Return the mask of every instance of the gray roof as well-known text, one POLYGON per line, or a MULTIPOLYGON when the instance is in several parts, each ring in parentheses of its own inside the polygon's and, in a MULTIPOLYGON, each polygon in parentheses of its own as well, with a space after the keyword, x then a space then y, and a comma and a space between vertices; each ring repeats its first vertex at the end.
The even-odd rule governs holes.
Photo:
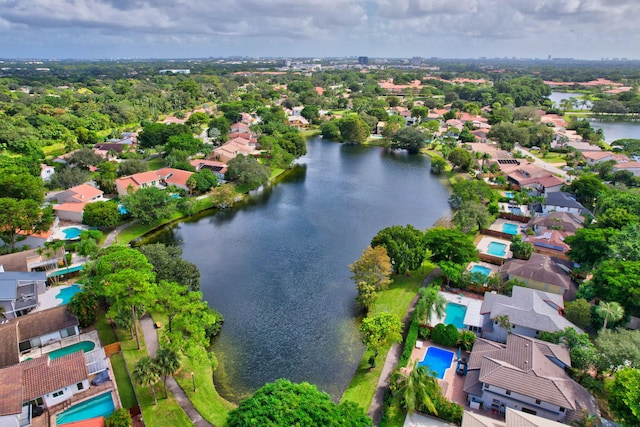
POLYGON ((584 206, 576 200, 572 194, 565 192, 551 192, 546 196, 544 205, 548 205, 562 207, 584 209, 584 206))
POLYGON ((532 253, 530 260, 521 260, 513 258, 507 260, 500 270, 501 274, 512 276, 525 280, 531 280, 552 285, 558 286, 567 290, 572 290, 572 283, 571 279, 563 269, 554 261, 550 257, 536 253, 532 253))
POLYGON ((583 228, 584 218, 582 216, 565 212, 549 212, 551 213, 539 215, 539 214, 529 220, 528 225, 530 227, 537 226, 547 228, 557 227, 562 229, 564 231, 574 233, 579 229, 583 228))
MULTIPOLYGON (((573 410, 587 409, 591 413, 599 413, 596 400, 590 393, 567 375, 563 368, 552 361, 547 355, 551 354, 565 361, 569 361, 569 353, 566 347, 514 334, 508 334, 506 346, 495 343, 489 343, 484 339, 478 339, 474 345, 469 363, 469 372, 479 370, 478 379, 480 383, 487 384, 511 391, 561 407, 573 410)), ((465 391, 468 386, 465 380, 465 391)))
POLYGON ((28 282, 46 282, 46 272, 19 272, 8 271, 4 272, 0 272, 0 300, 14 300, 18 297, 17 292, 17 285, 19 281, 28 282))
POLYGON ((485 294, 480 313, 488 316, 492 320, 501 315, 507 315, 511 324, 535 330, 553 332, 563 330, 568 327, 572 327, 581 333, 580 329, 561 315, 559 310, 564 308, 562 295, 550 293, 514 285, 511 297, 487 292, 485 294))

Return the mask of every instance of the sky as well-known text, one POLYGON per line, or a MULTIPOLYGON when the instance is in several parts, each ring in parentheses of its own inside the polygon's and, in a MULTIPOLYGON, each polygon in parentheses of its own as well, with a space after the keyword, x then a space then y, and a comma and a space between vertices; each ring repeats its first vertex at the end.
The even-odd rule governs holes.
POLYGON ((640 59, 640 6, 637 0, 0 0, 0 58, 84 59, 149 58, 194 58, 240 56, 261 57, 330 57, 341 56, 453 58, 504 57, 530 58, 569 57, 581 59, 621 58, 640 59))

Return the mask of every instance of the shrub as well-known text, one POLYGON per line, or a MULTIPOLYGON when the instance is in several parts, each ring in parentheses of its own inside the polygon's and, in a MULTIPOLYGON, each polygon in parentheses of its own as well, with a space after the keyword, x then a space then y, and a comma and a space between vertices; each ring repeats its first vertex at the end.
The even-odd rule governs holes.
POLYGON ((115 412, 105 419, 105 427, 132 427, 132 419, 130 414, 127 409, 122 408, 115 411, 115 412))
POLYGON ((456 326, 452 324, 446 326, 442 323, 435 326, 431 334, 431 340, 435 343, 447 347, 454 347, 457 343, 459 339, 459 334, 458 330, 456 326))
POLYGON ((463 349, 467 351, 470 351, 474 344, 476 339, 476 335, 473 332, 466 330, 459 335, 459 339, 457 344, 463 349))
POLYGON ((428 340, 430 337, 431 332, 429 328, 425 326, 421 326, 420 328, 419 326, 418 334, 419 338, 424 340, 428 340))
POLYGON ((404 367, 406 366, 418 338, 419 328, 419 323, 415 318, 415 314, 414 314, 411 321, 407 335, 405 341, 403 351, 400 358, 399 362, 399 366, 404 367))

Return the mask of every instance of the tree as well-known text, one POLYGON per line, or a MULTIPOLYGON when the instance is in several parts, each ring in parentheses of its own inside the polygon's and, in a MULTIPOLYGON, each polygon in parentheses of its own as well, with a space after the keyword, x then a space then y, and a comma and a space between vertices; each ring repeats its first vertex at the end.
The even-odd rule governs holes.
POLYGON ((4 238, 3 240, 8 241, 12 249, 15 249, 16 237, 19 233, 31 234, 48 230, 53 222, 53 214, 50 205, 43 210, 36 201, 27 199, 23 200, 16 200, 12 198, 0 198, 0 233, 4 238))
POLYGON ((604 190, 606 188, 597 175, 589 174, 584 174, 572 181, 568 188, 569 192, 576 196, 576 199, 586 207, 590 209, 593 209, 596 200, 604 190))
POLYGON ((431 159, 431 167, 430 169, 433 174, 440 175, 445 171, 447 164, 446 160, 440 157, 433 156, 431 159))
POLYGON ((383 246, 386 251, 397 274, 402 273, 419 268, 424 260, 425 253, 424 246, 422 242, 423 237, 423 233, 410 225, 404 227, 397 225, 380 230, 371 242, 371 247, 383 246))
POLYGON ((417 154, 425 145, 425 137, 424 133, 413 127, 406 127, 399 130, 392 138, 391 149, 406 149, 409 154, 417 154))
POLYGON ((497 323, 505 333, 504 341, 506 342, 508 333, 511 329, 511 323, 508 315, 499 315, 494 319, 497 323))
POLYGON ((591 323, 591 305, 588 301, 583 298, 579 298, 575 300, 567 302, 565 305, 564 312, 566 318, 580 328, 583 329, 587 328, 591 323))
POLYGON ((601 331, 596 338, 595 343, 596 348, 600 351, 601 357, 607 362, 607 370, 614 372, 620 368, 625 367, 640 369, 640 331, 636 330, 628 330, 620 328, 614 331, 608 330, 601 331))
POLYGON ((618 421, 621 421, 625 427, 630 427, 640 425, 640 369, 625 368, 616 372, 614 381, 608 387, 609 394, 608 399, 610 407, 618 417, 618 421))
POLYGON ((167 245, 160 243, 141 245, 137 250, 143 254, 151 264, 156 275, 156 280, 158 284, 162 281, 172 282, 176 282, 182 285, 187 289, 191 291, 200 291, 200 272, 195 264, 189 262, 182 258, 182 247, 174 245, 167 245))
POLYGON ((210 120, 208 124, 208 133, 211 137, 211 132, 214 128, 219 132, 219 137, 217 138, 221 141, 225 141, 229 132, 230 128, 230 124, 228 120, 227 120, 225 116, 221 116, 219 117, 215 117, 210 120))
POLYGON ((154 398, 155 405, 157 405, 157 399, 154 386, 159 381, 159 375, 156 367, 152 359, 148 356, 144 356, 135 364, 132 373, 133 378, 136 383, 142 386, 150 387, 154 398))
POLYGON ((477 226, 479 230, 487 228, 492 223, 492 218, 486 206, 481 203, 474 201, 463 201, 456 211, 453 218, 454 223, 465 233, 469 232, 473 227, 477 226))
POLYGON ((85 285, 80 291, 73 295, 68 305, 68 310, 78 317, 80 327, 85 328, 94 324, 96 320, 99 307, 98 302, 98 297, 93 286, 85 285))
POLYGON ((195 190, 199 193, 203 193, 218 185, 218 178, 211 170, 207 169, 203 169, 196 172, 188 178, 187 182, 187 186, 191 189, 195 190))
POLYGON ((614 301, 608 302, 601 301, 596 307, 595 311, 598 316, 604 320, 602 331, 604 332, 606 329, 608 321, 616 322, 620 320, 624 317, 624 310, 622 306, 618 303, 614 301))
POLYGON ((77 167, 82 169, 89 170, 93 166, 97 166, 105 160, 101 156, 89 148, 83 148, 72 153, 72 155, 68 158, 67 162, 69 165, 77 167))
POLYGON ((179 135, 175 135, 168 138, 167 142, 164 146, 164 148, 166 155, 169 155, 175 151, 180 151, 185 152, 189 155, 193 155, 199 152, 204 148, 204 144, 202 140, 194 137, 190 134, 181 134, 179 135))
POLYGON ((33 176, 26 169, 13 166, 11 167, 5 167, 0 170, 0 195, 5 198, 9 198, 17 200, 22 200, 29 199, 39 203, 44 203, 45 188, 42 179, 38 176, 33 176))
POLYGON ((148 163, 144 161, 137 159, 128 159, 118 164, 117 171, 117 176, 121 177, 124 176, 128 176, 147 171, 148 169, 148 163))
POLYGON ((165 219, 171 216, 173 209, 170 203, 172 200, 167 192, 161 189, 154 187, 140 188, 136 191, 122 198, 122 203, 124 207, 130 214, 133 218, 137 219, 143 224, 150 224, 161 219, 165 219))
POLYGON ((626 261, 614 259, 609 259, 601 262, 593 272, 593 276, 590 285, 593 291, 593 297, 620 303, 627 313, 633 315, 640 314, 640 284, 637 279, 640 275, 640 261, 626 261))
POLYGON ((314 105, 306 105, 301 112, 301 115, 311 123, 317 121, 320 116, 319 111, 319 107, 314 105))
POLYGON ((165 347, 161 347, 157 350, 154 362, 155 366, 159 375, 163 376, 163 381, 165 396, 167 399, 166 379, 169 375, 173 376, 176 371, 180 368, 180 360, 178 354, 172 350, 165 347))
POLYGON ((254 157, 239 155, 227 163, 227 172, 225 178, 231 181, 237 181, 238 185, 252 188, 256 188, 268 182, 270 174, 269 167, 258 162, 254 157))
POLYGON ((610 240, 610 256, 614 258, 629 261, 640 261, 640 224, 636 223, 634 224, 629 224, 622 228, 619 233, 613 235, 610 240))
POLYGON ((83 223, 92 227, 105 228, 115 227, 120 222, 121 217, 118 205, 111 201, 99 201, 91 203, 87 203, 84 208, 83 213, 83 223))
POLYGON ((587 268, 592 267, 609 256, 610 250, 610 241, 616 236, 617 232, 613 229, 591 228, 581 228, 576 231, 575 235, 565 237, 565 242, 571 247, 567 254, 571 260, 582 265, 587 268))
POLYGON ((208 122, 210 117, 207 113, 199 111, 196 111, 189 115, 189 116, 185 124, 192 126, 200 125, 204 124, 208 122))
POLYGON ((437 415, 438 413, 431 397, 433 393, 439 386, 435 377, 423 366, 417 366, 417 361, 415 361, 408 374, 402 371, 398 370, 392 375, 391 381, 395 390, 393 397, 399 401, 401 405, 408 413, 412 413, 418 410, 425 409, 432 414, 437 415))
POLYGON ((360 144, 366 141, 370 134, 370 129, 366 122, 358 115, 350 114, 339 121, 338 126, 340 130, 341 138, 343 141, 354 144, 360 144))
POLYGON ((367 311, 377 298, 377 292, 386 288, 392 283, 391 274, 393 270, 390 259, 384 247, 380 246, 373 248, 370 246, 363 251, 360 258, 348 266, 352 274, 351 278, 356 284, 358 291, 357 303, 367 311))
POLYGON ((517 143, 527 147, 529 140, 529 133, 527 129, 508 122, 502 122, 494 125, 489 132, 487 136, 492 139, 497 141, 501 146, 502 149, 510 152, 517 143))
POLYGON ((513 254, 513 257, 519 259, 525 260, 529 260, 534 250, 533 244, 523 241, 521 235, 516 235, 512 237, 510 249, 513 254))
POLYGON ((463 202, 468 201, 474 201, 486 204, 487 202, 497 200, 497 194, 486 181, 472 179, 470 180, 462 180, 453 185, 453 194, 450 200, 451 205, 455 208, 463 202))
POLYGON ((90 178, 90 173, 85 169, 73 167, 61 167, 56 170, 47 183, 47 187, 51 189, 67 189, 81 184, 87 182, 90 178))
POLYGON ((318 391, 316 387, 308 383, 295 384, 285 379, 280 379, 265 385, 256 391, 253 396, 242 401, 237 408, 229 412, 226 422, 229 427, 246 427, 259 425, 276 427, 303 426, 318 426, 337 427, 341 426, 368 427, 373 426, 372 422, 358 405, 348 401, 338 404, 333 403, 328 394, 318 391))
POLYGON ((435 227, 426 231, 424 235, 424 241, 426 246, 432 253, 432 261, 438 263, 445 261, 450 261, 459 264, 465 264, 477 259, 478 255, 478 251, 470 238, 459 230, 441 227, 435 227))
POLYGON ((604 228, 612 228, 618 230, 627 225, 632 224, 637 224, 639 219, 638 216, 630 212, 625 207, 618 207, 614 208, 610 208, 596 216, 597 226, 604 228))
POLYGON ((439 292, 439 287, 434 285, 427 287, 421 287, 419 290, 419 299, 415 308, 416 318, 423 325, 429 324, 430 320, 434 315, 438 318, 442 318, 445 314, 447 301, 439 292))
POLYGON ((93 275, 97 281, 101 284, 104 295, 110 299, 110 307, 107 313, 109 317, 115 317, 118 313, 130 311, 137 343, 139 350, 140 346, 139 336, 137 328, 137 317, 136 312, 152 305, 157 293, 157 287, 155 283, 155 275, 152 271, 153 267, 143 254, 134 249, 122 246, 110 246, 96 262, 92 269, 93 275))
POLYGON ((168 141, 171 136, 181 135, 183 134, 188 135, 192 135, 191 127, 183 124, 171 124, 153 123, 145 126, 139 134, 137 138, 139 146, 142 148, 151 148, 159 146, 164 146, 168 141))
POLYGON ((327 139, 336 140, 340 139, 341 135, 337 120, 333 119, 323 122, 320 126, 320 130, 323 138, 327 139))
POLYGON ((403 325, 401 320, 394 314, 386 312, 382 312, 372 317, 363 318, 360 328, 361 338, 367 349, 375 352, 369 360, 372 368, 376 366, 376 359, 380 349, 393 342, 401 342, 403 325))
POLYGON ((451 150, 448 156, 448 160, 451 162, 454 167, 458 167, 463 171, 469 170, 473 162, 473 155, 467 150, 463 148, 458 147, 451 150))
POLYGON ((105 419, 105 427, 132 427, 132 419, 129 410, 124 408, 121 408, 116 410, 109 416, 105 419))
POLYGON ((456 326, 452 324, 446 325, 442 323, 438 323, 433 329, 431 335, 431 339, 434 343, 448 347, 452 347, 456 345, 459 339, 459 332, 456 326))
POLYGON ((579 333, 572 327, 568 327, 563 330, 555 332, 540 332, 540 339, 557 344, 561 343, 565 345, 569 348, 571 362, 573 368, 585 373, 590 371, 599 369, 599 361, 601 357, 598 351, 593 344, 588 334, 584 333, 579 333))

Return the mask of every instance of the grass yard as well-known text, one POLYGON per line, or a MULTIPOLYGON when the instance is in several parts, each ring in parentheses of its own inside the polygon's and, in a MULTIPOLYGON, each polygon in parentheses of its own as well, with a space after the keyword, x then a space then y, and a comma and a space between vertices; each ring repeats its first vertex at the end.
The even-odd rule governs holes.
POLYGON ((547 163, 557 165, 565 165, 566 161, 565 154, 552 152, 547 152, 546 156, 541 154, 538 150, 534 150, 530 151, 531 154, 547 163))
POLYGON ((163 156, 158 156, 146 162, 147 163, 149 170, 157 170, 162 168, 166 166, 166 164, 165 159, 161 157, 163 156))
POLYGON ((50 145, 41 148, 45 156, 46 157, 50 156, 54 157, 58 155, 66 153, 65 152, 65 144, 63 143, 58 143, 50 145))
MULTIPOLYGON (((401 275, 392 276, 394 281, 387 290, 383 291, 368 315, 373 316, 381 312, 390 312, 402 319, 407 312, 411 301, 416 295, 425 277, 436 267, 430 263, 425 263, 423 268, 411 272, 409 277, 401 275)), ((367 412, 374 396, 384 362, 390 346, 379 351, 376 368, 370 368, 368 361, 373 352, 366 351, 361 360, 358 368, 347 389, 342 396, 341 401, 354 401, 367 412)))
POLYGON ((94 326, 98 333, 99 338, 102 346, 105 346, 114 343, 118 341, 113 329, 105 314, 105 310, 102 308, 100 308, 97 315, 97 319, 94 326))
POLYGON ((126 370, 125 361, 124 356, 120 353, 114 353, 110 358, 110 360, 113 370, 121 402, 123 407, 129 409, 136 406, 137 404, 132 383, 126 370))

